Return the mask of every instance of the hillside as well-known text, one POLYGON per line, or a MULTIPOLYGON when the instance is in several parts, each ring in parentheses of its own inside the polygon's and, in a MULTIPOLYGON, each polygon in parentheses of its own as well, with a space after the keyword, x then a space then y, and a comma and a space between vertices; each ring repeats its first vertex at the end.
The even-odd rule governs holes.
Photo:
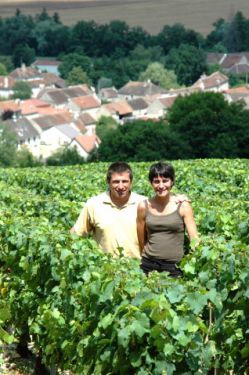
POLYGON ((49 13, 59 12, 62 21, 66 24, 73 24, 80 20, 94 20, 99 23, 107 23, 113 19, 120 19, 125 21, 132 26, 140 26, 152 34, 158 33, 165 24, 171 25, 178 22, 205 35, 211 31, 213 23, 219 18, 223 18, 228 19, 233 14, 239 10, 247 17, 249 17, 249 2, 246 0, 211 0, 207 1, 203 0, 126 0, 84 0, 64 1, 52 0, 46 1, 28 0, 24 1, 20 0, 2 0, 0 6, 0 14, 2 18, 14 15, 17 7, 24 13, 33 15, 40 12, 45 7, 49 13))

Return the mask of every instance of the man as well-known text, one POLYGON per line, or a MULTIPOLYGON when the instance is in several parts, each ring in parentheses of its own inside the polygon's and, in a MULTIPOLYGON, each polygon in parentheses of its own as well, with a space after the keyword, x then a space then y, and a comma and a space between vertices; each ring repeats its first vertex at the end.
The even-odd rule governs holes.
MULTIPOLYGON (((73 227, 71 228, 70 232, 81 236, 85 236, 91 234, 103 251, 115 255, 119 255, 119 249, 122 249, 124 256, 140 258, 136 227, 137 207, 139 202, 147 198, 131 191, 133 175, 131 168, 126 162, 115 162, 110 165, 107 172, 107 183, 109 187, 109 191, 90 198, 86 203, 73 227)), ((179 201, 186 200, 185 196, 178 196, 179 201)))
POLYGON ((119 249, 123 248, 123 255, 131 257, 140 258, 136 229, 136 224, 137 206, 140 201, 147 198, 131 191, 133 175, 130 166, 124 162, 115 162, 109 166, 107 173, 107 183, 109 187, 109 191, 93 197, 87 201, 76 222, 70 232, 83 236, 91 234, 96 241, 104 251, 115 255, 119 255, 119 249))

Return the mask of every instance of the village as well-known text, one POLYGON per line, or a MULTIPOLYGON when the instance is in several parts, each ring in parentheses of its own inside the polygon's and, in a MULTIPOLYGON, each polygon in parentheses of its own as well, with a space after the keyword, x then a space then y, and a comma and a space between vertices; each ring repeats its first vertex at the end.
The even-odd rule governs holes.
MULTIPOLYGON (((59 75, 58 68, 60 61, 42 59, 36 61, 30 66, 23 65, 11 72, 8 76, 0 76, 0 113, 1 119, 16 135, 19 149, 27 148, 38 160, 44 161, 61 147, 76 148, 80 156, 87 160, 91 152, 100 145, 101 141, 95 131, 96 125, 101 117, 111 117, 120 125, 136 120, 149 120, 158 121, 166 116, 168 110, 179 95, 183 96, 196 92, 219 92, 223 94, 228 102, 243 100, 245 104, 245 108, 249 108, 249 88, 245 85, 230 89, 228 76, 218 70, 209 75, 204 74, 191 86, 178 89, 165 90, 150 81, 142 82, 129 82, 119 89, 112 87, 102 88, 98 91, 84 84, 72 86, 67 86, 65 81, 59 75), (32 97, 26 100, 12 99, 14 84, 20 81, 25 82, 32 88, 32 97)), ((223 72, 232 73, 245 73, 249 71, 249 53, 226 54, 208 53, 208 65, 216 64, 220 66, 223 72)))

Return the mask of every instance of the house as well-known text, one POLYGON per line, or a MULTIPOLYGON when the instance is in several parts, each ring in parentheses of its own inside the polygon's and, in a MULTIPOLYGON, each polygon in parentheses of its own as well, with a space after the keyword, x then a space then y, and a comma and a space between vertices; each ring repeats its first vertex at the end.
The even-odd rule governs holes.
POLYGON ((101 101, 108 102, 109 102, 113 101, 118 100, 118 92, 115 87, 110 87, 112 88, 104 88, 100 89, 98 93, 98 97, 99 97, 101 101))
POLYGON ((37 59, 31 66, 31 67, 35 67, 37 69, 41 72, 45 72, 54 74, 57 76, 59 76, 59 72, 58 67, 60 63, 61 62, 56 60, 50 59, 37 59))
POLYGON ((96 124, 96 119, 92 117, 90 113, 86 112, 84 113, 82 113, 75 122, 77 126, 78 126, 82 133, 86 133, 86 135, 91 135, 95 134, 96 124))
POLYGON ((241 87, 237 87, 231 88, 227 90, 223 93, 225 97, 228 101, 229 103, 241 100, 246 101, 244 100, 249 98, 249 88, 246 86, 239 86, 241 87))
POLYGON ((249 73, 249 52, 241 52, 239 53, 208 53, 207 56, 207 61, 208 65, 216 64, 220 66, 222 70, 228 73, 240 74, 241 73, 249 73))
POLYGON ((120 100, 116 102, 107 103, 109 104, 102 105, 99 113, 99 117, 104 116, 109 116, 113 117, 116 121, 122 124, 124 120, 130 117, 132 117, 133 111, 132 107, 130 106, 126 100, 120 100))
POLYGON ((13 89, 15 84, 15 79, 11 77, 7 76, 0 76, 0 98, 6 99, 10 98, 13 94, 14 93, 13 89))
POLYGON ((143 98, 135 98, 137 99, 128 100, 128 104, 129 104, 133 111, 132 116, 136 118, 143 117, 147 114, 148 102, 143 98))
POLYGON ((52 115, 60 113, 65 113, 61 111, 63 110, 56 109, 53 107, 48 103, 39 99, 38 99, 32 98, 34 99, 29 99, 20 101, 19 108, 20 106, 21 115, 26 117, 29 118, 33 118, 38 117, 41 115, 52 115))
POLYGON ((23 65, 19 68, 17 68, 9 74, 9 78, 10 77, 17 81, 24 81, 28 82, 29 81, 40 80, 41 78, 41 74, 38 69, 32 67, 28 67, 24 64, 21 64, 23 65))
POLYGON ((22 149, 20 148, 24 146, 35 156, 38 158, 39 154, 40 134, 36 128, 35 128, 30 120, 26 118, 18 118, 20 119, 12 120, 7 120, 6 123, 8 125, 9 129, 13 131, 16 135, 18 144, 18 149, 22 149))
POLYGON ((118 90, 118 97, 122 99, 131 100, 137 98, 139 98, 153 95, 166 93, 167 91, 161 88, 161 87, 154 84, 150 81, 143 82, 137 81, 131 81, 118 90))
POLYGON ((173 97, 160 98, 156 99, 150 103, 147 109, 147 114, 148 118, 152 118, 157 119, 165 117, 166 114, 168 110, 173 104, 175 101, 177 97, 178 96, 171 96, 173 97))
POLYGON ((4 119, 5 121, 5 116, 6 114, 9 119, 11 117, 15 118, 19 117, 21 113, 20 104, 19 106, 20 100, 6 100, 4 101, 0 101, 0 115, 3 121, 4 119))
POLYGON ((41 115, 38 117, 32 118, 32 122, 33 124, 38 130, 41 133, 50 128, 56 126, 65 125, 69 125, 73 124, 73 117, 71 113, 69 112, 64 111, 59 113, 48 115, 41 115))
POLYGON ((92 135, 77 135, 72 141, 69 146, 69 148, 73 148, 75 147, 80 156, 81 156, 86 160, 91 152, 96 148, 98 148, 100 143, 100 140, 96 134, 92 135))
POLYGON ((80 114, 83 113, 88 112, 90 115, 95 116, 100 108, 101 104, 101 102, 94 93, 91 95, 86 95, 69 99, 68 102, 68 107, 72 112, 80 114))
POLYGON ((67 124, 65 125, 61 125, 53 126, 43 131, 40 135, 40 156, 44 161, 60 148, 70 144, 75 137, 80 134, 79 130, 75 125, 71 124, 67 124))
POLYGON ((45 89, 38 94, 38 98, 48 102, 58 108, 66 108, 68 104, 69 99, 70 99, 82 96, 89 95, 93 94, 92 90, 86 85, 79 85, 75 86, 71 86, 66 88, 58 89, 45 89))
POLYGON ((204 74, 191 86, 194 88, 198 88, 202 91, 219 92, 223 92, 223 91, 228 89, 229 87, 229 80, 227 76, 218 71, 215 72, 208 76, 204 74))

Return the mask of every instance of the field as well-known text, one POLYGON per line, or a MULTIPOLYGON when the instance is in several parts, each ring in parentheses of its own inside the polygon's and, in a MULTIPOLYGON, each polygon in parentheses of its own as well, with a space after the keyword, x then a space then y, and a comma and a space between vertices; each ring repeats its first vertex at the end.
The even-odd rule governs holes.
MULTIPOLYGON (((80 375, 128 374, 145 375, 211 374, 214 368, 220 368, 220 374, 249 375, 249 340, 248 321, 249 299, 249 222, 249 195, 248 160, 230 160, 198 160, 174 162, 177 174, 175 191, 184 192, 191 198, 202 242, 194 252, 187 245, 186 254, 181 264, 184 276, 180 279, 169 279, 166 274, 152 274, 148 279, 140 272, 138 261, 123 257, 113 258, 102 253, 90 238, 79 238, 68 233, 85 201, 91 196, 105 190, 105 172, 107 164, 101 163, 72 167, 25 169, 0 169, 0 296, 0 340, 11 343, 15 337, 31 334, 35 352, 41 355, 48 366, 56 367, 80 375), (11 334, 4 328, 12 325, 11 334)), ((134 163, 134 190, 145 195, 152 194, 147 180, 148 163, 134 163)))
POLYGON ((182 23, 187 27, 206 35, 212 30, 212 24, 219 18, 229 19, 233 14, 239 10, 248 18, 249 16, 249 2, 246 0, 150 0, 71 0, 64 1, 52 0, 48 1, 28 0, 24 1, 20 0, 2 0, 0 3, 0 13, 1 17, 13 16, 17 7, 24 13, 33 15, 40 12, 45 7, 49 13, 59 12, 62 21, 66 24, 74 24, 80 20, 94 20, 98 23, 107 23, 114 19, 120 19, 125 21, 131 26, 140 26, 152 34, 158 33, 164 25, 171 25, 178 22, 182 23))

